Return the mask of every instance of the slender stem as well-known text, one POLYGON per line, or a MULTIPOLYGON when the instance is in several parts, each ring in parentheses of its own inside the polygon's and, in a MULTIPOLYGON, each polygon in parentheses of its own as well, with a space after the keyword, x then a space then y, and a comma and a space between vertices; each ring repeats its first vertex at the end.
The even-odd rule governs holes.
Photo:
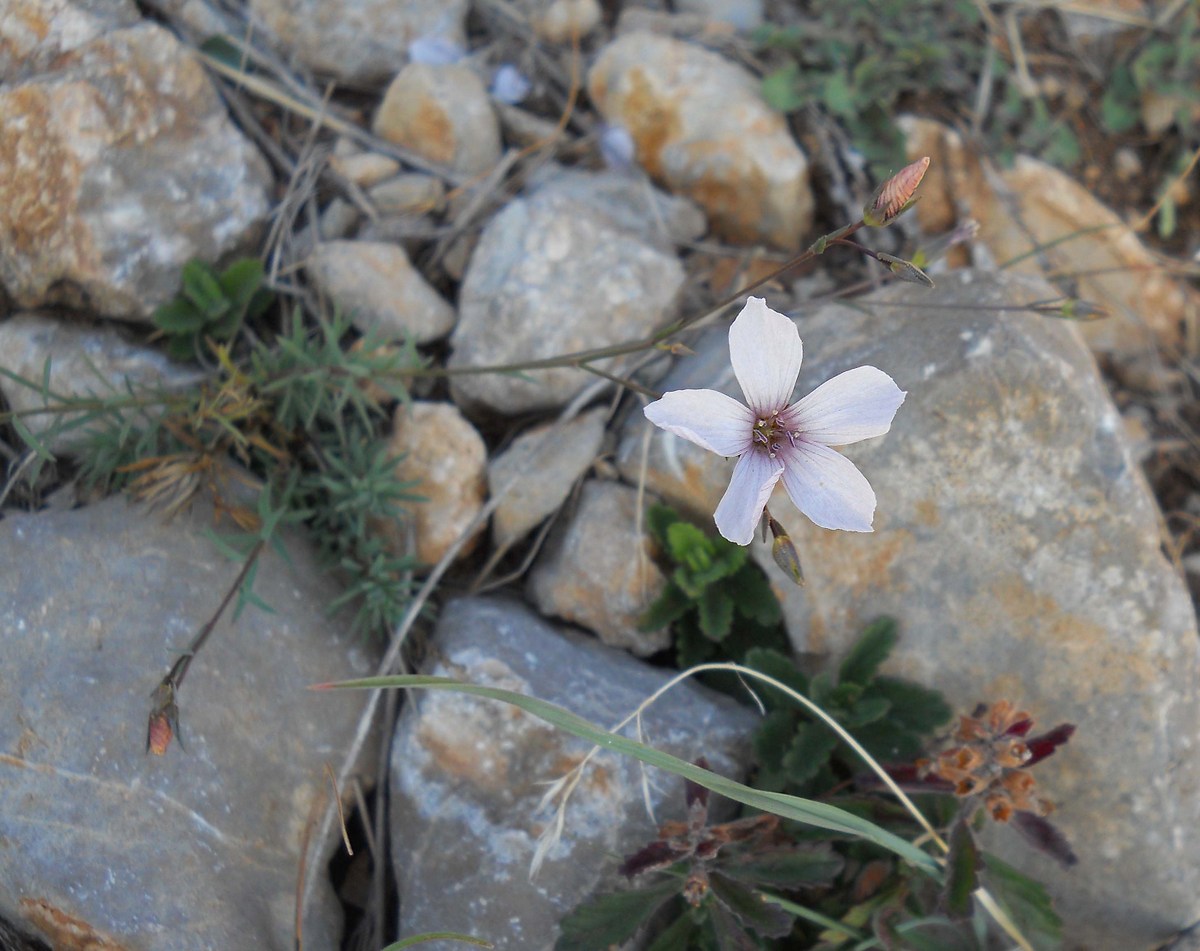
POLYGON ((249 552, 233 584, 229 587, 213 615, 201 628, 186 651, 178 658, 163 681, 163 685, 169 685, 176 690, 180 688, 192 661, 209 637, 236 593, 241 587, 265 546, 265 540, 261 539, 256 542, 249 552))

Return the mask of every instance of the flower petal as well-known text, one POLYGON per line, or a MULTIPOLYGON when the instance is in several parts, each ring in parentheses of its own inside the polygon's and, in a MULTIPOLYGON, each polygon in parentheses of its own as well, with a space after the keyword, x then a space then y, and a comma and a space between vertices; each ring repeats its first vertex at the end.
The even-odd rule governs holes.
POLYGON ((751 451, 744 454, 739 458, 729 485, 714 514, 714 519, 721 535, 728 540, 740 545, 748 545, 752 540, 763 511, 774 487, 785 468, 778 458, 773 458, 761 452, 751 451))
POLYGON ((784 461, 783 483, 789 496, 798 509, 820 527, 847 531, 870 532, 877 499, 868 481, 852 463, 838 452, 820 443, 801 440, 795 446, 783 445, 777 453, 784 461))
POLYGON ((784 424, 798 431, 807 439, 833 446, 842 446, 886 433, 906 395, 886 373, 874 367, 862 366, 844 372, 826 382, 793 405, 788 413, 784 424))
POLYGON ((796 325, 787 317, 770 309, 762 298, 750 298, 729 329, 730 356, 735 375, 751 409, 760 417, 782 409, 790 402, 802 362, 803 348, 796 325))
POLYGON ((731 397, 713 390, 701 389, 687 389, 667 392, 660 399, 644 407, 644 414, 652 423, 661 428, 722 456, 737 456, 749 449, 754 421, 752 411, 731 397))

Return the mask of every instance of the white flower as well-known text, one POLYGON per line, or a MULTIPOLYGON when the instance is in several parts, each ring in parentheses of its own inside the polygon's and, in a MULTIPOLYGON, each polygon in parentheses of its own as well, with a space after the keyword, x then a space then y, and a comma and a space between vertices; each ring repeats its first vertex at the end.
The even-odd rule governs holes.
POLYGON ((653 424, 720 455, 738 459, 730 484, 713 517, 722 536, 742 546, 750 543, 773 488, 780 479, 795 506, 819 527, 869 533, 877 499, 867 480, 851 462, 829 447, 846 445, 886 433, 905 394, 884 371, 867 365, 843 372, 795 403, 789 404, 801 366, 803 349, 797 328, 789 318, 768 308, 762 298, 750 298, 730 327, 729 342, 733 370, 748 405, 714 390, 676 390, 645 407, 645 415, 653 424))

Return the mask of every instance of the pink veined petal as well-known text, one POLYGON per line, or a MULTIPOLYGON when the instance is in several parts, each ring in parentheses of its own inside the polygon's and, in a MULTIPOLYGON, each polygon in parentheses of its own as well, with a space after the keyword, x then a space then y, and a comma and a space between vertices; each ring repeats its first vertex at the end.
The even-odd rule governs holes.
POLYGON ((731 361, 735 375, 751 409, 761 417, 782 409, 790 402, 802 361, 803 349, 797 326, 787 317, 770 309, 762 298, 750 298, 730 327, 729 342, 731 361))
POLYGON ((798 431, 807 439, 833 446, 842 446, 886 433, 906 395, 886 373, 874 367, 864 366, 846 371, 829 380, 791 406, 783 421, 788 427, 798 431))
POLYGON ((667 392, 660 399, 644 407, 644 414, 652 423, 661 428, 722 456, 736 456, 749 449, 754 421, 752 411, 731 397, 713 390, 701 389, 687 389, 667 392))
POLYGON ((748 545, 752 540, 763 511, 774 487, 784 470, 781 462, 761 452, 752 451, 746 453, 739 458, 729 485, 714 514, 714 519, 720 533, 725 539, 740 545, 748 545))
POLYGON ((876 497, 866 478, 849 460, 833 449, 819 443, 800 441, 795 446, 783 445, 777 453, 784 460, 785 468, 782 478, 787 493, 798 509, 821 528, 871 533, 873 515, 876 505, 876 497))

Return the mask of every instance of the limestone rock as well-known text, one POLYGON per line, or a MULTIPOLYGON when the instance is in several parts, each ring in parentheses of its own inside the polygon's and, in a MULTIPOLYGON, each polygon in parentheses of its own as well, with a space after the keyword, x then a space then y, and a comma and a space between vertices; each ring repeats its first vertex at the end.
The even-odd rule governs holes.
POLYGON ((620 483, 591 480, 584 484, 576 512, 553 533, 529 578, 529 593, 541 612, 564 619, 595 632, 607 645, 626 649, 643 657, 665 649, 670 643, 669 628, 647 633, 638 630, 639 619, 661 591, 666 579, 652 557, 653 544, 641 524, 638 509, 638 490, 620 483))
POLYGON ((6 7, 5 15, 0 18, 0 82, 7 83, 22 80, 45 71, 63 54, 73 51, 112 30, 133 26, 139 22, 140 14, 132 0, 22 0, 19 6, 15 4, 6 7))
MULTIPOLYGON (((493 365, 551 357, 581 350, 617 344, 644 337, 670 318, 685 275, 676 257, 642 241, 637 235, 595 211, 595 206, 555 193, 513 200, 486 225, 470 261, 459 295, 460 319, 452 338, 451 367, 493 365)), ((507 414, 562 406, 594 379, 588 372, 571 368, 553 368, 515 376, 492 374, 455 377, 451 384, 457 402, 507 414)), ((604 360, 597 365, 614 372, 620 365, 604 360)))
MULTIPOLYGON (((325 613, 338 589, 301 540, 289 537, 287 562, 268 547, 260 561, 253 589, 275 612, 247 608, 234 622, 227 613, 194 663, 179 695, 183 749, 176 742, 163 757, 145 755, 152 690, 212 611, 239 569, 207 537, 214 519, 209 506, 169 522, 116 496, 82 509, 7 514, 0 524, 0 571, 8 591, 0 612, 6 642, 0 704, 0 915, 58 947, 199 951, 214 948, 292 949, 297 861, 311 809, 328 793, 322 767, 349 742, 363 701, 359 695, 308 692, 313 682, 367 675, 374 661, 342 622, 325 613)), ((303 932, 314 947, 338 947, 341 911, 327 882, 320 882, 303 932)), ((320 862, 309 866, 310 875, 324 873, 320 862)))
POLYGON ((588 76, 588 94, 607 120, 627 127, 636 145, 637 160, 657 181, 697 202, 706 212, 715 232, 729 240, 742 243, 767 242, 786 249, 798 249, 812 222, 813 208, 807 160, 788 132, 786 121, 763 102, 755 78, 734 62, 680 40, 647 33, 628 33, 603 49, 588 76))
POLYGON ((904 117, 901 124, 907 135, 910 158, 929 154, 933 159, 913 212, 928 235, 950 229, 961 215, 974 218, 980 225, 977 240, 996 264, 1024 258, 1008 270, 1041 275, 1061 274, 1071 280, 1079 297, 1107 308, 1110 317, 1079 325, 1091 349, 1134 360, 1155 342, 1169 348, 1178 345, 1185 315, 1200 311, 1200 296, 1167 273, 1136 234, 1114 213, 1066 174, 1036 159, 1020 155, 1011 169, 1001 172, 982 157, 971 152, 956 133, 930 120, 904 117))
MULTIPOLYGON (((138 390, 155 387, 182 388, 200 382, 202 371, 172 362, 160 350, 132 343, 116 327, 79 325, 32 313, 24 313, 0 322, 0 367, 33 383, 33 389, 7 377, 0 378, 0 390, 12 411, 28 411, 56 403, 55 398, 45 399, 41 391, 46 360, 50 360, 49 389, 54 395, 75 397, 127 395, 129 385, 138 390)), ((87 432, 86 425, 61 432, 46 444, 52 453, 69 452, 87 432)), ((77 413, 61 417, 34 414, 23 419, 33 434, 41 436, 56 423, 80 418, 77 413)))
POLYGON ((330 168, 361 188, 368 189, 396 175, 400 170, 400 163, 390 156, 375 152, 354 152, 346 155, 333 154, 329 161, 330 168))
POLYGON ((316 71, 357 86, 375 86, 389 79, 408 59, 411 45, 437 43, 461 47, 465 45, 464 23, 469 0, 346 0, 334 4, 321 0, 250 0, 250 10, 301 63, 316 71))
POLYGON ((381 215, 400 215, 405 214, 418 215, 441 210, 445 200, 445 190, 440 180, 432 176, 419 173, 410 173, 397 176, 380 183, 370 189, 369 196, 381 215))
POLYGON ((492 521, 493 539, 498 547, 507 547, 524 536, 561 505, 575 482, 593 462, 602 443, 605 430, 605 411, 598 408, 565 423, 550 423, 535 427, 519 436, 488 465, 488 479, 492 497, 503 491, 492 521))
MULTIPOLYGON (((397 459, 396 472, 399 478, 416 482, 412 492, 425 501, 405 503, 410 518, 402 524, 385 523, 378 526, 397 553, 412 552, 421 564, 432 565, 439 561, 469 523, 481 511, 486 495, 486 448, 481 437, 453 404, 414 402, 397 407, 389 449, 397 459)), ((460 551, 459 556, 468 555, 480 538, 478 533, 460 551)))
MULTIPOLYGON (((1074 946, 1110 951, 1153 946, 1200 916, 1200 761, 1196 754, 1200 716, 1196 621, 1187 591, 1159 550, 1158 508, 1128 453, 1121 421, 1073 324, 1020 311, 988 309, 1044 299, 1051 289, 1037 278, 961 272, 943 277, 933 293, 902 285, 805 317, 801 324, 807 362, 801 372, 800 393, 852 366, 871 363, 891 374, 908 395, 889 434, 846 449, 871 482, 879 499, 874 534, 827 532, 809 524, 780 493, 770 507, 793 534, 808 580, 802 592, 787 583, 762 550, 757 556, 785 601, 786 620, 797 649, 837 660, 866 622, 884 613, 900 620, 901 638, 887 671, 937 688, 966 713, 980 700, 1011 699, 1044 723, 1073 722, 1080 728, 1069 746, 1039 770, 1038 783, 1059 806, 1054 818, 1081 858, 1068 875, 1009 836, 1001 840, 1003 856, 1043 880, 1056 897, 1074 946)), ((724 489, 727 469, 674 436, 654 434, 646 485, 676 503, 708 514, 724 489)), ((698 367, 659 384, 665 389, 731 384, 722 339, 702 343, 699 365, 724 366, 700 383, 698 367)), ((622 443, 622 461, 628 472, 644 421, 635 420, 622 443)))
POLYGON ((372 331, 382 340, 410 337, 417 343, 426 343, 446 335, 455 324, 454 310, 410 263, 403 249, 392 243, 365 241, 338 240, 321 243, 311 255, 307 267, 315 283, 362 331, 372 331))
POLYGON ((601 23, 602 11, 598 0, 551 0, 535 19, 535 31, 540 38, 551 43, 570 43, 573 35, 580 40, 585 37, 601 23))
POLYGON ((269 173, 264 161, 228 118, 226 110, 194 56, 167 31, 149 22, 107 33, 54 59, 52 70, 0 88, 0 280, 17 307, 32 308, 53 304, 92 310, 103 316, 146 321, 155 307, 176 295, 182 267, 191 257, 213 262, 249 241, 267 216, 269 173))
POLYGON ((677 0, 677 9, 684 12, 702 15, 711 20, 727 24, 740 31, 750 31, 760 26, 764 19, 764 0, 677 0))
POLYGON ((501 146, 499 124, 482 80, 467 65, 456 63, 441 65, 410 63, 392 80, 374 121, 374 132, 381 137, 406 147, 431 161, 468 175, 479 175, 491 169, 501 158, 501 146))
MULTIPOLYGON (((539 833, 553 817, 535 812, 546 786, 579 762, 589 746, 509 706, 449 692, 414 692, 398 723, 391 759, 392 854, 399 876, 402 936, 443 929, 484 936, 500 951, 551 951, 561 918, 590 893, 615 886, 616 858, 643 846, 655 832, 642 804, 642 770, 637 762, 605 753, 587 770, 567 805, 565 834, 532 883, 528 869, 539 833)), ((529 693, 568 708, 594 723, 613 726, 667 680, 665 674, 586 638, 556 629, 519 604, 493 599, 465 599, 450 603, 441 614, 434 642, 440 661, 425 672, 529 693)), ((644 716, 649 743, 691 761, 703 752, 716 772, 735 777, 744 769, 748 737, 757 717, 731 700, 689 683, 669 693, 644 716)), ((683 816, 681 782, 671 775, 649 769, 650 793, 663 820, 683 816)))
POLYGON ((530 177, 529 190, 543 196, 550 194, 559 195, 591 208, 593 214, 601 216, 615 225, 636 234, 643 240, 665 251, 673 252, 676 246, 702 238, 708 228, 703 211, 691 200, 664 192, 651 185, 642 174, 630 175, 613 171, 595 172, 549 166, 530 177))

